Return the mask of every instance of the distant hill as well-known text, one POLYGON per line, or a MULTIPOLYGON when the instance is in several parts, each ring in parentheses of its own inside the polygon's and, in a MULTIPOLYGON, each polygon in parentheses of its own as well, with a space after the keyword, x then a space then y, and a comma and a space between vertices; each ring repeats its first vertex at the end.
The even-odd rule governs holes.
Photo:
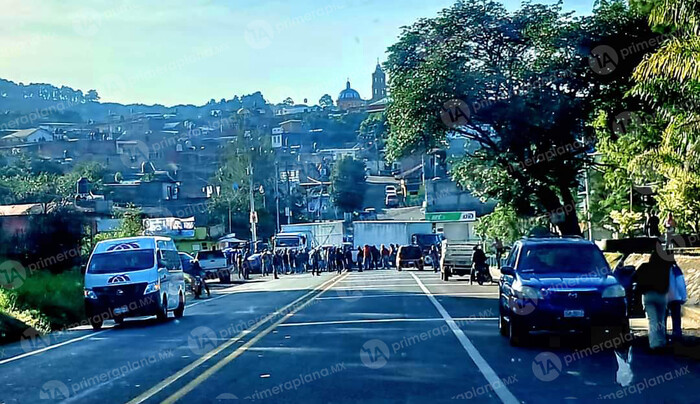
POLYGON ((137 104, 102 103, 97 90, 92 89, 86 92, 65 86, 58 87, 44 83, 32 83, 27 85, 0 78, 0 129, 23 129, 37 126, 43 122, 87 122, 91 120, 97 122, 105 121, 109 115, 122 115, 127 116, 138 113, 175 113, 183 119, 192 119, 207 116, 214 110, 235 111, 241 108, 270 108, 260 91, 240 97, 236 96, 229 100, 223 99, 217 102, 213 99, 203 105, 182 104, 168 107, 160 104, 151 105, 137 104))

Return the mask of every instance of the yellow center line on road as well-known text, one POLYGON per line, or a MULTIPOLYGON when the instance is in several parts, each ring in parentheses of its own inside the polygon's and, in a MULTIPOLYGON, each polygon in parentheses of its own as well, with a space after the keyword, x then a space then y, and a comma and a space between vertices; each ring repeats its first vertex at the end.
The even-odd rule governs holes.
POLYGON ((341 275, 341 277, 335 280, 331 279, 332 283, 326 286, 327 282, 323 284, 320 292, 310 299, 307 300, 280 319, 275 322, 259 333, 254 337, 230 354, 214 364, 203 372, 193 380, 188 383, 162 402, 165 404, 175 403, 189 393, 223 367, 241 355, 260 340, 274 330, 282 323, 307 306, 317 297, 324 293, 345 277, 345 275, 341 275))
MULTIPOLYGON (((160 382, 155 386, 129 401, 128 404, 133 404, 142 403, 157 394, 170 385, 206 362, 227 348, 233 345, 281 313, 284 313, 308 297, 319 291, 324 292, 327 290, 327 286, 331 287, 339 280, 344 277, 339 278, 331 278, 309 292, 280 309, 270 314, 249 328, 243 331, 233 338, 225 342, 221 345, 208 352, 204 355, 180 370, 160 382)), ((302 307, 306 307, 313 299, 309 299, 298 308, 291 311, 292 315, 302 307)), ((282 318, 285 319, 289 317, 289 313, 282 318)))

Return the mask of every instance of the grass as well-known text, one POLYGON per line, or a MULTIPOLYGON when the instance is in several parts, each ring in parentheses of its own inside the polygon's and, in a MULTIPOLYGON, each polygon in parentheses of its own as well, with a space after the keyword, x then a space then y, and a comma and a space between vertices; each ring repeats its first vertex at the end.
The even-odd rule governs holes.
POLYGON ((75 270, 57 274, 45 272, 36 273, 26 278, 20 286, 13 289, 0 288, 0 341, 7 342, 14 340, 28 327, 32 327, 41 333, 45 333, 78 324, 85 319, 83 297, 83 278, 79 271, 75 270))

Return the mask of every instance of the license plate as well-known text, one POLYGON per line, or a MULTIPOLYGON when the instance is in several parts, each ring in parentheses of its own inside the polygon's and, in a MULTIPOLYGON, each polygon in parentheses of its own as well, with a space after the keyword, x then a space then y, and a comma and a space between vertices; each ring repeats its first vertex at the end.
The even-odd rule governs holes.
POLYGON ((564 317, 568 318, 577 317, 583 317, 584 315, 584 310, 565 310, 564 313, 564 317))
POLYGON ((127 312, 128 310, 127 306, 124 306, 116 308, 114 310, 115 315, 116 314, 122 314, 127 312))

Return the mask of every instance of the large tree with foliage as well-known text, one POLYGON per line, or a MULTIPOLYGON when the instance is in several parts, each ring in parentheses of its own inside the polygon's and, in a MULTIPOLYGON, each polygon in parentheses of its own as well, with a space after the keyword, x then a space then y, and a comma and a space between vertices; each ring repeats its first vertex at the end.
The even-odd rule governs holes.
POLYGON ((657 200, 664 211, 673 213, 681 230, 700 232, 700 152, 700 83, 700 0, 656 0, 635 2, 641 10, 648 12, 650 26, 658 33, 665 35, 662 44, 655 52, 648 54, 635 70, 633 76, 636 83, 630 94, 644 99, 654 110, 643 124, 644 129, 653 129, 658 135, 658 146, 647 149, 630 163, 633 174, 648 181, 656 182, 657 200))
POLYGON ((575 190, 579 182, 580 171, 589 160, 585 152, 589 148, 590 130, 585 124, 592 111, 601 83, 597 83, 590 68, 590 50, 596 39, 608 31, 589 18, 577 18, 561 11, 561 4, 545 5, 525 3, 518 11, 508 12, 501 3, 482 0, 473 2, 460 1, 434 18, 420 20, 403 31, 397 44, 392 46, 387 64, 391 77, 392 102, 388 110, 388 120, 391 127, 390 156, 396 157, 442 145, 449 134, 469 139, 473 145, 453 166, 452 176, 476 195, 497 200, 513 207, 518 215, 547 214, 563 234, 580 234, 576 210, 575 190))
POLYGON ((332 187, 332 194, 333 200, 336 206, 345 212, 352 212, 362 209, 364 198, 367 188, 367 184, 365 180, 365 167, 363 163, 350 157, 346 157, 335 163, 331 177, 332 187))

